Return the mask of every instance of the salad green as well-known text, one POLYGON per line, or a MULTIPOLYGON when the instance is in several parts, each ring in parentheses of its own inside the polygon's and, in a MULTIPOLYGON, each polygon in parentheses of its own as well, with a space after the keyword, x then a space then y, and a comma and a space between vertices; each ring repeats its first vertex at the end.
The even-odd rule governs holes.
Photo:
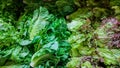
POLYGON ((119 13, 120 7, 120 2, 117 0, 107 0, 103 1, 87 0, 81 1, 83 0, 10 0, 4 1, 6 0, 0 0, 0 68, 119 68, 120 66, 120 33, 120 11, 119 13))

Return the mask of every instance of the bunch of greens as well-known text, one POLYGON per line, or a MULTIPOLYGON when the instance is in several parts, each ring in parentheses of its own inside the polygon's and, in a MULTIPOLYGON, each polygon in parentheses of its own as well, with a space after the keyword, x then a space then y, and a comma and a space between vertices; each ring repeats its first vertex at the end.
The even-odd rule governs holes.
POLYGON ((66 66, 69 68, 96 68, 103 67, 108 68, 112 67, 114 68, 119 66, 119 63, 117 62, 120 62, 119 59, 119 49, 115 49, 119 47, 119 37, 120 39, 119 30, 119 23, 118 19, 112 17, 108 18, 106 18, 101 21, 103 23, 97 23, 100 22, 96 19, 93 21, 92 22, 93 18, 98 18, 104 17, 103 18, 107 16, 105 10, 106 12, 106 9, 99 7, 100 8, 96 7, 94 9, 93 7, 93 12, 90 11, 91 9, 92 8, 88 8, 84 9, 80 8, 75 12, 67 16, 67 19, 71 20, 69 21, 71 22, 67 24, 68 28, 72 33, 68 39, 69 43, 70 43, 72 48, 71 49, 71 61, 68 62, 66 66), (95 10, 100 10, 98 11, 94 13, 95 10), (98 21, 96 22, 95 20, 96 20, 98 21), (104 15, 99 15, 102 14, 104 15))
POLYGON ((40 7, 40 8, 34 11, 33 18, 30 24, 29 33, 29 37, 33 46, 34 43, 34 53, 32 57, 30 65, 33 67, 41 65, 40 66, 40 67, 43 66, 47 67, 48 66, 55 67, 53 66, 57 67, 56 66, 58 67, 62 65, 64 67, 68 59, 69 55, 69 51, 70 47, 68 41, 67 43, 67 39, 70 33, 67 29, 67 27, 66 22, 64 18, 56 18, 54 15, 50 14, 49 13, 46 8, 40 7))
POLYGON ((120 50, 119 52, 120 44, 120 2, 117 0, 107 0, 103 1, 89 0, 37 0, 0 0, 0 68, 31 68, 29 67, 38 68, 119 68, 120 64, 119 65, 120 59, 120 50))
POLYGON ((67 28, 67 25, 65 19, 61 17, 59 18, 58 18, 52 14, 49 14, 48 10, 46 8, 42 7, 39 7, 41 8, 35 10, 33 14, 33 18, 32 16, 31 18, 32 12, 31 15, 27 13, 26 13, 21 17, 20 17, 18 21, 17 27, 15 30, 15 28, 11 23, 9 24, 6 23, 1 20, 1 26, 0 24, 1 30, 0 37, 2 41, 1 42, 2 45, 0 45, 1 49, 0 56, 1 56, 0 58, 2 61, 1 60, 1 65, 5 65, 3 67, 7 65, 10 65, 7 67, 13 67, 17 66, 17 65, 21 67, 25 66, 30 67, 28 66, 37 67, 65 67, 66 64, 69 58, 70 45, 67 41, 68 37, 69 37, 70 33, 67 28))
POLYGON ((8 22, 4 21, 5 20, 1 18, 0 21, 0 61, 1 59, 0 64, 1 66, 2 64, 3 68, 4 68, 5 65, 7 68, 7 66, 10 67, 8 66, 9 64, 11 68, 11 64, 14 68, 14 66, 19 65, 23 65, 24 67, 24 65, 29 63, 30 61, 31 54, 30 53, 29 49, 27 47, 23 47, 19 45, 20 40, 21 40, 20 36, 20 32, 15 29, 15 27, 10 23, 12 22, 8 22))

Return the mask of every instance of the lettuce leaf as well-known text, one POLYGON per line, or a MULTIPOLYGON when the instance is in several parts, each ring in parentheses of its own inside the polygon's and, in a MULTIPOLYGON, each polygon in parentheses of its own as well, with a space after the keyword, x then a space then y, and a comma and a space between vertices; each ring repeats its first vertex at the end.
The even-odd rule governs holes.
POLYGON ((29 31, 30 35, 30 40, 34 40, 32 39, 42 31, 46 29, 44 28, 49 24, 48 19, 51 18, 52 15, 49 15, 48 10, 46 8, 40 7, 40 8, 34 11, 34 13, 32 21, 30 25, 29 31))
POLYGON ((120 51, 116 49, 109 49, 103 48, 99 48, 98 51, 99 51, 99 55, 104 59, 104 63, 107 65, 118 65, 116 64, 120 65, 118 64, 120 61, 119 59, 120 57, 119 53, 120 51))

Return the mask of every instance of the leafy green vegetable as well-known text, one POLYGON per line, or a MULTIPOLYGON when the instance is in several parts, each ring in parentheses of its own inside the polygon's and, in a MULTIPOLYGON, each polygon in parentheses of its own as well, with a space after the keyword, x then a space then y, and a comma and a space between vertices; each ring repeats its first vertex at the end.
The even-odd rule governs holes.
POLYGON ((71 61, 67 63, 66 67, 71 68, 75 68, 79 66, 80 64, 80 59, 82 59, 78 57, 74 57, 74 59, 73 57, 71 61))
POLYGON ((40 9, 35 10, 34 13, 33 17, 32 22, 30 22, 29 32, 30 36, 30 40, 32 40, 32 43, 36 45, 34 45, 35 49, 35 52, 32 57, 30 65, 33 67, 40 66, 40 65, 45 66, 45 64, 48 64, 55 67, 58 66, 61 61, 65 62, 63 63, 61 63, 65 66, 67 59, 68 61, 68 56, 69 56, 68 54, 70 47, 66 40, 67 40, 68 37, 70 33, 67 29, 67 25, 65 19, 63 18, 56 18, 54 15, 50 14, 49 13, 46 8, 42 7, 40 7, 40 9))
POLYGON ((112 50, 99 48, 99 50, 98 48, 99 54, 102 58, 103 56, 104 62, 106 65, 116 65, 119 61, 120 63, 119 57, 120 59, 120 54, 119 53, 120 51, 116 49, 110 49, 112 50))
POLYGON ((14 43, 19 41, 19 39, 16 39, 19 37, 18 33, 15 29, 13 25, 12 27, 12 25, 5 22, 1 19, 0 22, 1 22, 0 25, 0 45, 1 43, 0 48, 1 49, 5 46, 10 46, 10 44, 14 44, 14 43))
POLYGON ((85 62, 81 65, 82 67, 83 68, 89 68, 87 67, 92 68, 92 66, 90 62, 87 61, 85 62))
POLYGON ((77 20, 72 20, 72 22, 67 24, 69 30, 72 31, 78 31, 83 25, 83 23, 84 25, 86 21, 81 19, 82 20, 78 19, 79 20, 75 19, 77 20))
POLYGON ((87 0, 10 0, 4 1, 6 0, 0 0, 0 68, 31 68, 29 67, 38 68, 91 68, 119 68, 120 66, 119 61, 120 63, 120 55, 119 51, 120 45, 120 11, 119 13, 120 8, 120 6, 119 8, 120 2, 117 0, 107 0, 103 1, 87 0))
POLYGON ((34 12, 34 15, 32 21, 33 23, 30 24, 31 28, 30 29, 30 38, 32 41, 34 37, 40 32, 45 29, 46 25, 50 23, 47 21, 50 17, 51 19, 51 15, 48 16, 49 13, 48 12, 46 8, 39 7, 41 8, 37 10, 34 12))

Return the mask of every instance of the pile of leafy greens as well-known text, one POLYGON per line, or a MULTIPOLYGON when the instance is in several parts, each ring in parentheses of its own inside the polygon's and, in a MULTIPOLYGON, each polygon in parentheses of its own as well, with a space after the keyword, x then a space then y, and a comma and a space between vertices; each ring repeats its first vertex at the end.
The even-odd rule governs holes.
POLYGON ((26 65, 27 67, 31 66, 32 67, 40 67, 38 68, 45 67, 61 67, 65 66, 67 62, 69 57, 70 45, 67 41, 68 37, 69 37, 70 33, 67 28, 66 20, 62 17, 57 17, 52 14, 49 14, 48 10, 46 8, 42 7, 36 9, 33 14, 33 17, 31 17, 31 15, 24 14, 19 20, 17 29, 15 29, 15 27, 10 24, 12 23, 7 23, 2 20, 1 21, 1 25, 0 23, 1 29, 0 37, 1 43, 0 41, 1 45, 0 46, 1 50, 0 55, 1 55, 0 60, 1 58, 1 62, 0 64, 3 65, 7 66, 8 65, 14 65, 12 64, 18 65, 22 65, 20 66, 26 65), (62 65, 61 63, 62 61, 62 65))
POLYGON ((10 0, 4 1, 6 0, 0 0, 0 68, 54 68, 119 68, 120 66, 120 33, 120 2, 117 0, 108 0, 102 1, 88 0, 82 1, 84 0, 10 0))

